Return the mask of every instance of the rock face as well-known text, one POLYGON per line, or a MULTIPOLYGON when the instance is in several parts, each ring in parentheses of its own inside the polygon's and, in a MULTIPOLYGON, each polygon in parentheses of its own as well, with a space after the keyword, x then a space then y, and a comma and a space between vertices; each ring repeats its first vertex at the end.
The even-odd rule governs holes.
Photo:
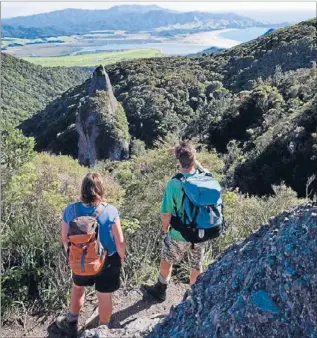
POLYGON ((317 208, 308 204, 300 206, 289 212, 285 212, 273 219, 256 233, 240 244, 230 247, 198 280, 191 290, 191 294, 181 303, 160 323, 153 330, 147 338, 178 337, 258 337, 317 337, 317 208))
MULTIPOLYGON (((92 77, 89 89, 89 97, 81 108, 79 113, 76 117, 76 128, 78 135, 78 157, 79 163, 87 166, 94 165, 97 159, 96 142, 98 137, 102 131, 102 129, 104 122, 108 123, 112 121, 101 121, 100 116, 106 114, 108 118, 113 119, 115 118, 119 107, 116 99, 114 96, 109 78, 103 66, 99 66, 95 70, 92 77), (93 97, 101 100, 104 106, 100 107, 100 104, 94 102, 93 97)), ((129 142, 125 139, 119 139, 113 138, 112 142, 109 140, 112 144, 110 148, 106 144, 102 144, 101 147, 109 148, 108 153, 104 157, 114 160, 120 160, 128 157, 129 147, 129 142)))

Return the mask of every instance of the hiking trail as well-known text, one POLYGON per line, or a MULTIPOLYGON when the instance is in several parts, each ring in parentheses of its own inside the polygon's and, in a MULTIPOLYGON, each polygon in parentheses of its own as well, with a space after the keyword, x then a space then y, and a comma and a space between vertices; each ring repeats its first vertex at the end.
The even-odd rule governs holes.
MULTIPOLYGON (((173 284, 171 283, 168 288, 166 301, 160 304, 153 298, 140 288, 124 289, 119 289, 113 296, 113 315, 111 320, 110 329, 111 334, 106 337, 140 337, 145 334, 149 333, 150 329, 161 319, 169 313, 171 307, 176 305, 182 301, 184 294, 189 287, 187 284, 173 284)), ((66 338, 67 336, 60 332, 55 324, 55 319, 60 313, 56 313, 56 315, 48 315, 32 316, 27 314, 26 316, 13 319, 10 327, 6 326, 3 330, 1 337, 6 338, 28 337, 29 338, 66 338)), ((87 288, 86 293, 86 300, 79 319, 79 330, 85 326, 89 328, 98 326, 97 299, 95 293, 94 288, 87 288)), ((61 314, 67 313, 66 307, 61 314)))

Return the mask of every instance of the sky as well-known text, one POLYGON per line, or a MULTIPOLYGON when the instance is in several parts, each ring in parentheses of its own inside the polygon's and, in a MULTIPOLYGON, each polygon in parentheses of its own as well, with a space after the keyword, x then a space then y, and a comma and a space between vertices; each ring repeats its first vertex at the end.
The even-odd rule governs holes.
POLYGON ((161 7, 179 11, 191 11, 195 10, 213 12, 233 12, 251 17, 255 19, 271 22, 296 22, 314 17, 316 16, 316 2, 307 2, 303 1, 297 2, 263 2, 259 1, 247 2, 233 1, 235 2, 193 2, 184 2, 180 1, 166 2, 140 2, 131 1, 127 2, 92 2, 88 1, 80 2, 76 1, 72 2, 52 2, 48 1, 30 2, 17 2, 1 1, 1 17, 3 18, 36 14, 69 8, 90 9, 107 9, 113 6, 123 4, 142 4, 146 5, 153 4, 157 5, 161 7))

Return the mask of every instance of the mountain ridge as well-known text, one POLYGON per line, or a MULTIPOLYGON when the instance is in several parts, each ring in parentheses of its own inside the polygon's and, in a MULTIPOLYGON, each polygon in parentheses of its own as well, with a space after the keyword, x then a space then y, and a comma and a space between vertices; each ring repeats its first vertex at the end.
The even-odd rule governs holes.
POLYGON ((233 13, 217 13, 193 11, 185 12, 179 12, 151 6, 127 7, 116 6, 106 10, 65 9, 52 12, 12 18, 7 18, 2 20, 2 37, 11 37, 10 29, 15 28, 25 29, 30 28, 34 29, 39 28, 44 30, 44 35, 46 29, 55 29, 69 35, 86 33, 96 30, 124 30, 130 32, 151 31, 160 27, 193 23, 198 20, 201 21, 202 27, 206 26, 206 29, 241 28, 260 26, 267 26, 262 22, 233 13))

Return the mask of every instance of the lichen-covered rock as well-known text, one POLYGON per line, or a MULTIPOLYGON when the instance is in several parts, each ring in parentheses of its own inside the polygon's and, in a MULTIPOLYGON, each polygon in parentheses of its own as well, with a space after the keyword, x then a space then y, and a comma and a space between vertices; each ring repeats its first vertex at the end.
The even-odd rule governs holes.
POLYGON ((317 208, 310 204, 306 204, 279 215, 243 242, 227 249, 207 271, 200 276, 196 284, 192 287, 191 294, 181 303, 160 323, 153 330, 147 338, 198 337, 277 337, 317 337, 317 208))

